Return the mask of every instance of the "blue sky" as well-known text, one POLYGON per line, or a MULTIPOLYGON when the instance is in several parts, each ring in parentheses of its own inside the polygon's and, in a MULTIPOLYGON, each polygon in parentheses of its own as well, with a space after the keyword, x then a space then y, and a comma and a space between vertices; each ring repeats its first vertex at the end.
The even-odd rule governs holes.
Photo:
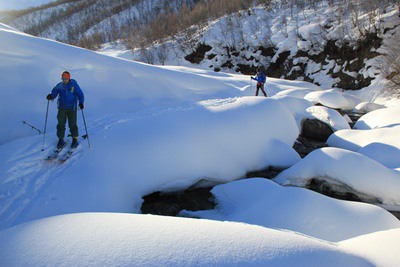
POLYGON ((0 0, 0 10, 20 9, 28 8, 31 7, 36 6, 40 6, 40 5, 55 1, 55 0, 10 0, 0 0))

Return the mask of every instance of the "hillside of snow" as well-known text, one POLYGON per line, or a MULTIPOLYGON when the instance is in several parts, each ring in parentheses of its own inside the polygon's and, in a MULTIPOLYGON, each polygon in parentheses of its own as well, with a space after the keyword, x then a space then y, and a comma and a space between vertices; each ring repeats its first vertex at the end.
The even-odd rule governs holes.
MULTIPOLYGON (((21 33, 1 24, 0 29, 0 78, 3 82, 0 92, 0 121, 5 125, 0 132, 0 261, 6 265, 78 265, 82 266, 125 265, 135 266, 167 264, 180 266, 189 265, 309 265, 393 266, 399 261, 399 220, 378 205, 396 210, 400 205, 396 191, 399 179, 398 170, 391 165, 383 165, 372 158, 380 155, 371 152, 362 154, 340 148, 319 149, 302 159, 293 148, 305 118, 317 118, 331 126, 336 137, 349 130, 344 119, 335 109, 313 106, 313 102, 331 104, 341 108, 353 109, 361 100, 356 96, 338 91, 313 93, 322 89, 304 81, 291 81, 269 78, 266 87, 270 98, 254 97, 255 88, 249 76, 214 72, 184 67, 154 66, 116 58, 21 33), (66 162, 44 160, 56 144, 56 102, 50 102, 49 122, 43 152, 42 147, 43 137, 20 122, 26 120, 43 130, 47 101, 45 97, 60 79, 60 74, 65 69, 69 70, 85 93, 85 112, 92 149, 82 137, 79 147, 66 162), (204 219, 174 218, 139 214, 144 196, 157 191, 168 192, 182 190, 198 184, 218 185, 212 190, 217 206, 215 210, 193 213, 182 211, 182 216, 202 217, 204 219), (372 204, 341 201, 299 188, 287 188, 282 185, 301 185, 318 175, 341 188, 349 189, 372 204), (280 184, 258 178, 234 181, 245 177, 247 172, 269 167, 286 169, 274 180, 280 184)), ((380 127, 388 130, 388 136, 396 134, 396 113, 388 113, 389 118, 380 127)), ((366 115, 365 124, 376 125, 377 117, 366 115)), ((81 135, 85 133, 82 117, 78 110, 78 123, 81 135)), ((386 144, 394 149, 399 145, 393 136, 386 144)), ((363 138, 373 143, 376 136, 370 132, 363 138)), ((354 141, 350 139, 337 142, 338 146, 354 141)))
MULTIPOLYGON (((245 89, 250 87, 249 77, 244 76, 206 72, 199 73, 176 71, 130 61, 125 61, 97 54, 90 51, 43 39, 37 38, 10 30, 8 26, 0 24, 1 51, 0 74, 3 90, 0 91, 0 120, 8 125, 0 130, 0 144, 31 133, 29 129, 21 127, 22 119, 39 126, 44 124, 46 109, 46 96, 60 80, 62 70, 70 70, 72 77, 78 81, 87 96, 87 116, 99 116, 114 113, 125 113, 157 105, 172 105, 214 98, 222 98, 245 95, 245 89)), ((51 103, 50 117, 55 115, 56 103, 51 103)), ((54 128, 56 120, 52 119, 49 125, 50 129, 54 128)))

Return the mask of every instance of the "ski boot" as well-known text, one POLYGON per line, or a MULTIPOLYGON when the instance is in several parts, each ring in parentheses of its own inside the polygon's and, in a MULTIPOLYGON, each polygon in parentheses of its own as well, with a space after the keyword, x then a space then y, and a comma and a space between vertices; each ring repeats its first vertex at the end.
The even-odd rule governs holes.
POLYGON ((57 144, 57 149, 60 149, 66 145, 66 143, 63 138, 60 138, 57 144))
POLYGON ((75 148, 78 147, 79 144, 78 139, 79 138, 73 138, 71 146, 71 148, 75 148))

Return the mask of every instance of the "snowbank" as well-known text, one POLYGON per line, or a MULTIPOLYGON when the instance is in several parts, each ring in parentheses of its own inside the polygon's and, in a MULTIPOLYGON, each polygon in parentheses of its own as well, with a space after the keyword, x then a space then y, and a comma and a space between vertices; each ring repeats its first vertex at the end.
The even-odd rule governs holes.
POLYGON ((6 266, 161 266, 275 266, 291 266, 296 265, 323 266, 369 266, 369 262, 360 257, 352 255, 334 244, 310 238, 290 232, 267 229, 262 227, 236 223, 144 215, 100 213, 87 213, 60 216, 48 218, 25 224, 0 232, 0 262, 6 266))
POLYGON ((337 148, 322 148, 311 153, 298 163, 290 168, 280 173, 274 180, 280 184, 287 185, 306 186, 309 181, 314 178, 328 182, 338 191, 351 192, 357 195, 366 201, 391 205, 400 206, 400 195, 398 190, 400 187, 400 173, 387 168, 375 161, 369 158, 357 153, 337 148))
POLYGON ((191 212, 187 211, 180 212, 184 216, 193 216, 213 220, 242 222, 272 228, 286 229, 325 240, 335 242, 366 234, 400 227, 400 221, 384 209, 368 204, 338 200, 330 198, 306 189, 291 187, 283 187, 269 180, 258 178, 237 181, 214 187, 211 192, 215 196, 217 204, 216 210, 191 212))

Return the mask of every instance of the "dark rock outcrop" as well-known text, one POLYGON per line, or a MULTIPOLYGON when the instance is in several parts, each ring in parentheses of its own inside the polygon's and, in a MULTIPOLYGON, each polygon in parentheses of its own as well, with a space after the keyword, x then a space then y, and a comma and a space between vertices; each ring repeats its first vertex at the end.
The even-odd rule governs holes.
POLYGON ((303 158, 313 151, 320 148, 325 147, 327 146, 325 142, 324 141, 320 141, 313 139, 309 139, 306 137, 300 135, 297 139, 293 146, 293 149, 303 158))
MULTIPOLYGON (((198 45, 195 51, 185 57, 185 59, 194 64, 198 64, 205 58, 205 54, 212 49, 212 47, 206 44, 202 43, 198 45)), ((212 54, 210 54, 210 57, 213 58, 212 54)))
POLYGON ((182 210, 188 210, 193 211, 214 209, 215 205, 213 201, 213 195, 210 193, 211 187, 201 188, 188 189, 184 191, 178 192, 171 192, 167 193, 157 192, 151 194, 143 197, 144 201, 141 208, 141 212, 144 214, 150 214, 170 216, 175 216, 182 210))
POLYGON ((315 119, 310 119, 306 118, 303 123, 301 135, 309 139, 313 139, 319 141, 326 142, 329 137, 333 132, 333 131, 330 126, 323 122, 319 120, 315 119))

